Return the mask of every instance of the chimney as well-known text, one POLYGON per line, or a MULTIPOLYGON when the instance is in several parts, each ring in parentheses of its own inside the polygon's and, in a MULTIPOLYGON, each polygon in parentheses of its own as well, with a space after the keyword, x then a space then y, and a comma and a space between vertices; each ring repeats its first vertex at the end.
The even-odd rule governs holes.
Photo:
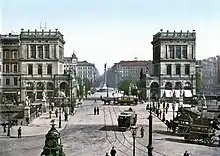
POLYGON ((28 28, 28 36, 30 32, 30 31, 28 28))
POLYGON ((37 35, 37 30, 35 28, 35 35, 37 35))
POLYGON ((167 30, 167 37, 169 34, 169 30, 167 30))
POLYGON ((55 29, 56 33, 57 35, 58 33, 58 29, 55 29))
POLYGON ((44 29, 42 29, 42 35, 44 35, 44 29))
POLYGON ((51 35, 51 29, 49 29, 49 35, 51 35))
POLYGON ((175 31, 174 29, 173 36, 175 36, 175 31))

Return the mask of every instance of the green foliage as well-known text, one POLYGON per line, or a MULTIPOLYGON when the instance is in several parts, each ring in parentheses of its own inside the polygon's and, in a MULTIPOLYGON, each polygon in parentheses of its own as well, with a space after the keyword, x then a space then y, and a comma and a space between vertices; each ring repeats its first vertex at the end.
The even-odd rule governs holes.
POLYGON ((77 97, 82 96, 83 96, 84 92, 83 94, 83 89, 85 85, 85 92, 87 96, 87 92, 91 90, 92 84, 90 80, 86 78, 82 79, 79 77, 77 79, 79 86, 79 90, 77 90, 77 97))
POLYGON ((123 81, 121 85, 120 84, 119 89, 120 91, 124 91, 124 92, 127 96, 129 93, 129 89, 130 81, 128 80, 124 80, 126 81, 123 81))
POLYGON ((196 73, 196 93, 200 93, 201 85, 201 76, 197 71, 196 73))

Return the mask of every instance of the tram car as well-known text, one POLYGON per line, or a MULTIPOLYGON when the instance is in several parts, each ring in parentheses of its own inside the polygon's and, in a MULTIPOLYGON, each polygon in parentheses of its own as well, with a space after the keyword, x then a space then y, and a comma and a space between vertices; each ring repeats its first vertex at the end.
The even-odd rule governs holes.
POLYGON ((126 130, 131 128, 131 126, 135 126, 137 121, 137 114, 130 108, 127 110, 126 110, 119 115, 118 118, 118 128, 119 126, 120 130, 125 131, 126 131, 126 130))
POLYGON ((110 104, 112 100, 111 99, 110 97, 103 97, 105 98, 101 98, 101 99, 104 103, 105 104, 110 104))
POLYGON ((115 102, 115 104, 122 105, 137 105, 138 101, 139 100, 135 97, 127 96, 121 96, 123 97, 118 97, 115 102))

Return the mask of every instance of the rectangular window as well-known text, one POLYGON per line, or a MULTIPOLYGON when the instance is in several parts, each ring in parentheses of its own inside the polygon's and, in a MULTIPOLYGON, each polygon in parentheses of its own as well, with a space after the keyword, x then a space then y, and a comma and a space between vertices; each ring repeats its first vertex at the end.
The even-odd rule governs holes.
POLYGON ((14 73, 17 73, 18 71, 18 65, 16 64, 14 64, 14 73))
POLYGON ((174 59, 174 46, 172 45, 169 46, 170 58, 174 59))
POLYGON ((2 59, 2 52, 0 52, 0 59, 2 59))
POLYGON ((44 46, 40 45, 38 47, 38 58, 44 59, 43 58, 43 47, 44 46))
POLYGON ((36 58, 36 45, 32 45, 30 46, 31 52, 31 58, 36 58))
POLYGON ((10 72, 10 68, 9 64, 6 64, 6 73, 9 73, 10 72))
POLYGON ((13 59, 18 59, 18 55, 16 50, 13 54, 13 59))
POLYGON ((41 75, 42 75, 42 65, 38 65, 38 74, 41 75))
POLYGON ((10 55, 9 50, 5 50, 4 52, 5 56, 5 59, 9 59, 10 57, 10 55))
POLYGON ((172 71, 171 64, 168 64, 166 68, 167 68, 167 75, 171 75, 172 73, 171 69, 172 71))
POLYGON ((28 66, 28 75, 33 75, 33 66, 34 65, 30 64, 28 66))
POLYGON ((56 45, 54 45, 54 58, 57 58, 56 51, 56 45))
POLYGON ((166 59, 168 58, 167 49, 167 44, 166 46, 165 49, 166 47, 165 51, 166 59))
POLYGON ((192 44, 192 59, 194 59, 194 46, 192 44))
POLYGON ((49 45, 44 45, 45 58, 50 58, 49 47, 49 45))
POLYGON ((18 85, 18 81, 17 77, 14 77, 14 85, 17 86, 18 85))
POLYGON ((185 65, 185 73, 186 75, 190 75, 190 65, 186 64, 188 65, 185 65))
POLYGON ((180 75, 181 73, 181 66, 182 65, 178 64, 176 66, 176 75, 180 75))
POLYGON ((0 87, 2 84, 2 82, 0 78, 0 87))
POLYGON ((47 74, 50 75, 52 74, 52 64, 48 64, 47 67, 47 74))
POLYGON ((187 59, 187 46, 185 45, 186 46, 182 46, 182 54, 184 59, 187 59))
POLYGON ((2 67, 0 64, 0 72, 3 70, 1 69, 2 67))
POLYGON ((176 58, 177 58, 181 59, 181 46, 176 46, 176 58))
POLYGON ((6 78, 6 85, 10 85, 10 79, 8 78, 6 78))

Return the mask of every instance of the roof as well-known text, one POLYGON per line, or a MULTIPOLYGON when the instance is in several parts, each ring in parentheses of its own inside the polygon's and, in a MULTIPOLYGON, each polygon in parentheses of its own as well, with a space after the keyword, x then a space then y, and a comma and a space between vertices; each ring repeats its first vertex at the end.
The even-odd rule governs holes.
POLYGON ((95 65, 86 61, 78 61, 77 66, 91 66, 95 67, 95 65))
POLYGON ((121 62, 117 63, 118 65, 127 66, 146 66, 150 64, 151 62, 152 61, 148 61, 142 60, 144 61, 139 61, 133 60, 135 61, 119 61, 121 62))

